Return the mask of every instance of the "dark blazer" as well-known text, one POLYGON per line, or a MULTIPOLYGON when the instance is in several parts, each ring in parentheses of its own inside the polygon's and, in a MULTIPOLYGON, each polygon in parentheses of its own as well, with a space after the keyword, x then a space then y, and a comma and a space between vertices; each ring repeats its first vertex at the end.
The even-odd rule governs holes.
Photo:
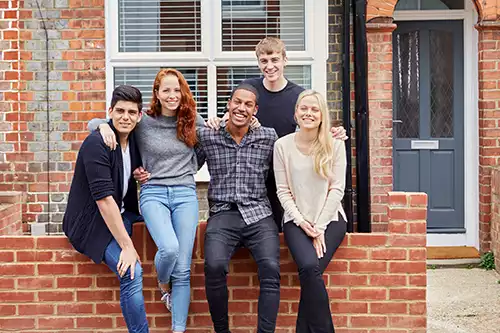
MULTIPOLYGON (((123 164, 122 149, 118 146, 113 152, 105 145, 99 131, 93 131, 83 142, 79 151, 62 226, 64 232, 75 249, 91 258, 94 262, 99 263, 103 260, 105 249, 113 237, 100 213, 96 201, 112 195, 120 210, 122 204, 123 178, 123 164)), ((132 175, 129 181, 127 194, 123 200, 125 210, 139 215, 137 192, 137 185, 132 175)), ((131 161, 131 172, 141 165, 141 159, 133 131, 129 136, 129 146, 131 161)), ((116 132, 110 120, 110 127, 116 132)))

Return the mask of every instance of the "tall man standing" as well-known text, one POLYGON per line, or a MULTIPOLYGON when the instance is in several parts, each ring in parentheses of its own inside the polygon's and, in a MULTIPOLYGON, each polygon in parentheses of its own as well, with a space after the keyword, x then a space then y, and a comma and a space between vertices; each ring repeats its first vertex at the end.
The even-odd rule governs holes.
POLYGON ((91 258, 96 263, 103 261, 120 279, 120 304, 129 332, 136 333, 144 333, 149 332, 144 303, 141 264, 131 238, 132 224, 140 218, 138 209, 137 190, 136 184, 130 172, 141 165, 141 159, 135 141, 133 131, 141 118, 142 96, 137 88, 130 86, 119 86, 113 92, 109 115, 110 119, 109 124, 119 139, 118 149, 112 151, 107 147, 98 131, 93 132, 84 140, 79 151, 69 195, 67 207, 63 221, 63 230, 76 250, 91 258))
MULTIPOLYGON (((287 62, 286 47, 283 41, 274 37, 266 37, 259 42, 255 48, 258 65, 263 77, 246 79, 243 83, 248 84, 254 87, 259 95, 259 112, 255 116, 262 126, 273 128, 279 137, 295 132, 297 125, 294 118, 295 108, 298 96, 305 89, 286 78, 284 72, 287 62)), ((270 177, 267 180, 267 190, 272 209, 277 224, 280 229, 283 215, 283 210, 276 194, 277 191, 274 176, 271 169, 270 177)), ((333 127, 331 131, 334 138, 342 140, 347 140, 345 128, 341 127, 333 127)), ((221 122, 221 118, 213 118, 208 120, 207 126, 215 129, 219 127, 221 122)), ((228 115, 227 112, 223 119, 227 119, 228 115)))
POLYGON ((206 160, 210 177, 208 196, 210 211, 205 237, 204 249, 205 253, 205 276, 206 292, 215 333, 229 333, 227 276, 229 262, 236 249, 243 246, 249 249, 258 266, 258 275, 260 283, 260 292, 258 304, 258 320, 257 333, 275 332, 280 296, 279 245, 278 229, 273 219, 272 212, 266 189, 266 180, 272 164, 273 147, 277 137, 275 130, 267 127, 250 128, 252 117, 256 114, 258 93, 252 85, 242 84, 233 90, 227 106, 229 115, 228 121, 217 130, 202 128, 198 130, 199 142, 197 149, 199 168, 206 160))

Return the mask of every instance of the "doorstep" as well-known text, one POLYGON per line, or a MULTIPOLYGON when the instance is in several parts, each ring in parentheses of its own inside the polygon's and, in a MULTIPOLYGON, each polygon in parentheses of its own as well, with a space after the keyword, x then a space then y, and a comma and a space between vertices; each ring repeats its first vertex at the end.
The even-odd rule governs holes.
POLYGON ((480 259, 480 253, 475 247, 467 246, 427 246, 427 260, 451 260, 474 259, 480 259))

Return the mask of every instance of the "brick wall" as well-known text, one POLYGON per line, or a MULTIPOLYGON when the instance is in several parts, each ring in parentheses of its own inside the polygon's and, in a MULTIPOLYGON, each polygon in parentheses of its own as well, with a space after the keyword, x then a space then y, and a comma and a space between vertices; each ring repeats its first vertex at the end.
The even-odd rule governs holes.
POLYGON ((24 203, 25 197, 22 192, 0 192, 0 236, 9 235, 20 235, 23 233, 22 226, 22 204, 24 203))
POLYGON ((480 214, 479 219, 479 228, 480 250, 485 252, 490 250, 491 196, 491 168, 500 164, 500 61, 500 22, 490 22, 477 25, 479 32, 479 144, 479 210, 480 214))
POLYGON ((367 28, 368 52, 368 82, 369 104, 369 151, 372 230, 377 231, 387 231, 387 217, 386 213, 387 201, 386 193, 393 189, 392 131, 393 126, 392 120, 392 32, 396 28, 396 24, 380 23, 382 24, 368 23, 367 28))
MULTIPOLYGON (((28 232, 32 223, 47 223, 47 232, 54 233, 61 232, 60 223, 63 216, 77 152, 81 142, 87 135, 86 124, 89 119, 96 117, 105 117, 105 55, 104 0, 83 1, 79 0, 32 0, 28 1, 0 0, 0 28, 3 62, 0 68, 0 154, 0 191, 22 191, 28 194, 23 211, 23 218, 28 232), (46 103, 47 87, 49 99, 48 112, 46 103), (46 59, 46 46, 48 50, 48 65, 46 59), (50 81, 47 85, 47 71, 50 81), (48 44, 44 28, 47 30, 48 44)), ((330 0, 330 27, 332 35, 330 43, 330 58, 326 69, 329 73, 328 98, 335 119, 339 119, 340 101, 340 22, 341 0, 330 0)), ((199 184, 199 196, 202 201, 200 219, 206 216, 206 194, 207 184, 199 184)))
MULTIPOLYGON (((334 322, 338 333, 407 333, 424 333, 426 329, 426 222, 426 194, 393 192, 388 195, 389 233, 349 234, 336 254, 324 275, 331 301, 334 322)), ((47 332, 54 330, 96 332, 126 332, 119 305, 119 291, 116 279, 104 265, 96 265, 70 248, 64 237, 22 237, 0 237, 0 331, 47 332)), ((230 293, 231 325, 239 328, 232 332, 243 333, 255 332, 258 286, 255 264, 246 251, 239 251, 231 262, 229 283, 230 293)), ((153 332, 159 332, 170 326, 170 316, 159 301, 152 261, 156 249, 142 224, 135 226, 133 239, 143 263, 146 308, 153 332)), ((194 251, 192 271, 192 299, 188 327, 194 332, 210 332, 211 322, 204 292, 202 237, 205 227, 203 222, 199 227, 194 251)), ((280 311, 277 332, 294 333, 299 294, 298 279, 295 266, 282 238, 281 261, 282 278, 280 311)))
POLYGON ((500 272, 500 168, 496 168, 492 170, 491 181, 492 196, 491 205, 491 251, 493 252, 495 259, 495 266, 497 271, 500 272))

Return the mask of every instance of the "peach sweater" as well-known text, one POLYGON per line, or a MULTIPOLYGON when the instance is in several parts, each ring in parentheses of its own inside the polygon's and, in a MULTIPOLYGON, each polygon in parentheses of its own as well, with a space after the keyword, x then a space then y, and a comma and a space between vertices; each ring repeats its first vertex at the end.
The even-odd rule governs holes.
POLYGON ((277 195, 284 209, 284 222, 294 221, 297 225, 305 221, 310 222, 319 232, 324 232, 331 221, 338 221, 340 213, 346 222, 347 220, 341 201, 344 195, 346 168, 346 151, 344 142, 340 140, 334 140, 333 152, 334 158, 331 171, 330 179, 326 179, 318 175, 314 170, 313 157, 304 154, 298 150, 295 141, 295 132, 277 140, 274 147, 274 170, 277 188, 277 195))

